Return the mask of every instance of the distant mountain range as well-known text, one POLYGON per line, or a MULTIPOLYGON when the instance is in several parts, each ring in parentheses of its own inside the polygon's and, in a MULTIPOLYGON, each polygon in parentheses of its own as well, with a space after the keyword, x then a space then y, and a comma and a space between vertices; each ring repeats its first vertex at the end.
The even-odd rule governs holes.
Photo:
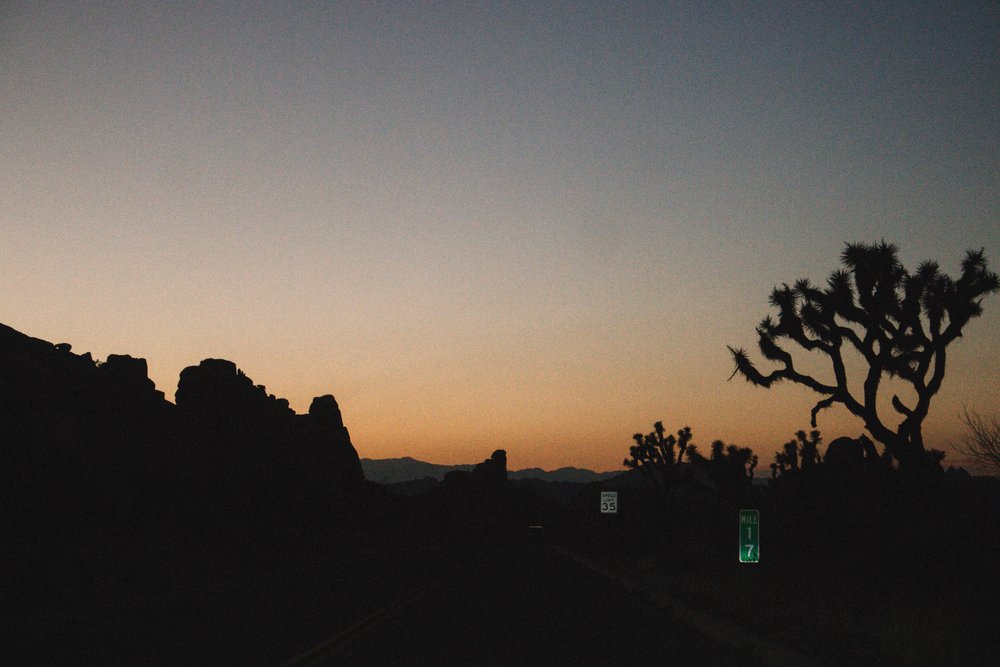
MULTIPOLYGON (((377 459, 361 458, 361 464, 366 479, 382 484, 393 484, 428 478, 432 478, 440 481, 450 471, 471 471, 475 465, 440 465, 417 460, 411 457, 401 458, 377 459)), ((604 481, 621 475, 624 471, 599 472, 571 467, 565 467, 552 471, 546 471, 540 468, 531 468, 508 472, 508 477, 513 480, 528 479, 537 479, 554 482, 570 482, 583 484, 598 481, 604 481)))

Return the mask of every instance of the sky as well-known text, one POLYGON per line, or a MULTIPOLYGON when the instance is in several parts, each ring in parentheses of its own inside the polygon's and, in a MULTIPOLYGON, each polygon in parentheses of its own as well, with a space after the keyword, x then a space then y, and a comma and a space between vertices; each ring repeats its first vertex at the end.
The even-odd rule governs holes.
MULTIPOLYGON (((984 247, 994 270, 1000 265, 1000 11, 998 3, 669 2, 665 3, 1 2, 0 7, 0 321, 25 333, 104 358, 114 353, 145 357, 154 383, 172 399, 180 370, 207 357, 232 359, 250 377, 303 413, 314 396, 333 393, 362 458, 409 456, 438 463, 471 463, 506 448, 510 467, 618 469, 635 433, 690 426, 703 452, 716 438, 756 450, 764 475, 775 451, 808 423, 817 395, 792 383, 766 390, 734 378, 726 344, 756 350, 755 325, 771 311, 766 300, 773 286, 805 277, 825 282, 847 241, 896 243, 905 267, 933 258, 955 277, 966 249, 984 247)), ((1000 407, 1000 294, 950 349, 946 378, 925 425, 925 441, 956 463, 962 406, 990 416, 1000 407)), ((818 418, 825 439, 862 433, 862 423, 840 408, 818 418)))

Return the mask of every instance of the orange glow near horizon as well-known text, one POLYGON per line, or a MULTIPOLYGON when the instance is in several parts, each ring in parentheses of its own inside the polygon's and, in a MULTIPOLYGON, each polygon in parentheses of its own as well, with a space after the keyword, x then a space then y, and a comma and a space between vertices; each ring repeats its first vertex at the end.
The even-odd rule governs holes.
MULTIPOLYGON (((411 456, 437 463, 474 463, 506 448, 510 467, 619 469, 636 432, 648 433, 659 419, 672 432, 688 424, 703 452, 716 438, 756 450, 762 476, 777 449, 808 423, 817 395, 791 384, 765 391, 733 378, 727 344, 756 352, 755 326, 767 313, 771 288, 805 277, 824 285, 846 242, 895 242, 905 268, 930 258, 955 277, 966 249, 984 247, 994 271, 1000 263, 1000 140, 995 91, 1000 90, 992 9, 917 4, 860 10, 832 5, 737 6, 722 12, 712 3, 593 4, 471 3, 445 8, 421 2, 395 7, 364 3, 50 5, 13 2, 0 11, 0 62, 4 63, 0 159, 0 321, 24 333, 103 358, 114 353, 146 358, 155 385, 172 399, 180 370, 209 357, 228 359, 302 413, 315 395, 334 394, 361 457, 411 456)), ((959 435, 962 405, 988 416, 1000 406, 1000 295, 993 295, 950 352, 944 386, 932 406, 924 440, 942 450, 959 435)), ((830 409, 818 421, 825 440, 862 432, 858 419, 830 409)))
MULTIPOLYGON (((497 449, 507 450, 509 469, 577 467, 601 471, 621 469, 635 432, 649 433, 654 422, 662 420, 669 433, 690 425, 698 448, 706 454, 713 439, 752 448, 761 460, 755 474, 766 477, 775 452, 800 429, 810 431, 809 412, 819 396, 787 381, 768 390, 753 387, 738 377, 726 382, 731 367, 723 344, 704 372, 693 358, 676 357, 670 372, 650 372, 651 360, 630 366, 630 360, 607 355, 591 364, 579 358, 573 364, 543 344, 536 359, 521 359, 519 365, 501 355, 476 363, 463 355, 438 349, 429 360, 422 356, 379 369, 374 363, 335 364, 326 354, 299 354, 307 345, 270 359, 265 349, 248 355, 238 346, 196 355, 197 361, 177 363, 176 354, 160 348, 158 358, 131 347, 109 350, 62 337, 49 337, 52 342, 70 341, 76 353, 91 351, 99 359, 116 352, 146 357, 155 384, 171 401, 180 369, 210 356, 230 358, 257 384, 264 384, 269 392, 288 399, 295 412, 306 413, 313 397, 331 392, 337 399, 359 455, 364 458, 411 457, 439 464, 477 463, 497 449), (239 362, 240 356, 251 356, 250 363, 239 362), (669 381, 690 376, 691 382, 669 381)), ((926 445, 947 451, 946 464, 969 464, 950 447, 963 433, 958 416, 964 405, 987 414, 997 389, 987 376, 994 365, 976 361, 987 358, 990 346, 983 333, 992 318, 973 322, 951 352, 948 374, 924 427, 926 445)), ((819 413, 818 426, 826 443, 841 435, 857 436, 863 424, 839 406, 819 413)), ((688 347, 698 349, 706 341, 688 341, 688 347)), ((647 342, 649 355, 655 355, 655 345, 647 342)), ((885 419, 893 419, 890 410, 882 409, 885 419)))

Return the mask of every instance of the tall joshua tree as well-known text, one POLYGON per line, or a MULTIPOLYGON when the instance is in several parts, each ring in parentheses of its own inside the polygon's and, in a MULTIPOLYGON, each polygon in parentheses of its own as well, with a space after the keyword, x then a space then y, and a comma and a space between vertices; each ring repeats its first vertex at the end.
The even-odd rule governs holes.
POLYGON ((901 467, 926 460, 921 430, 933 396, 939 391, 945 375, 947 346, 959 337, 969 320, 982 314, 981 298, 1000 289, 998 274, 988 271, 983 249, 968 251, 961 265, 962 275, 956 280, 940 271, 937 262, 925 261, 911 275, 897 259, 897 246, 883 242, 876 244, 848 243, 840 256, 844 268, 831 273, 825 288, 813 286, 806 278, 774 288, 768 302, 779 311, 777 321, 768 315, 756 328, 760 353, 781 366, 765 375, 757 369, 744 349, 729 348, 739 374, 756 386, 768 387, 784 379, 803 385, 824 396, 811 410, 811 425, 815 429, 817 413, 839 402, 860 419, 874 438, 884 444, 888 453, 901 467), (896 377, 912 385, 917 401, 908 405, 895 394, 890 404, 903 418, 894 430, 877 411, 878 393, 883 376, 896 377), (831 359, 834 381, 822 381, 796 370, 791 354, 782 347, 786 339, 809 351, 820 351, 831 359), (849 392, 843 350, 853 348, 867 363, 862 396, 856 397, 849 392))

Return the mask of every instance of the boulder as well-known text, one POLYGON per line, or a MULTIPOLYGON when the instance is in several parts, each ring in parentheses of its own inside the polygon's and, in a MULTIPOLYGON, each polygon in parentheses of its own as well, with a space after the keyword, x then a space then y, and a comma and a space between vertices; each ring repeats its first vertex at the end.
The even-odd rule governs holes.
POLYGON ((313 398, 308 414, 300 418, 304 432, 304 440, 309 446, 310 463, 314 465, 326 460, 336 480, 350 483, 364 481, 364 475, 359 456, 351 441, 348 430, 344 425, 340 409, 333 395, 329 394, 313 398))
POLYGON ((502 448, 494 451, 490 458, 477 465, 472 472, 473 476, 478 478, 487 483, 499 484, 503 484, 508 481, 506 452, 502 448))
POLYGON ((163 400, 164 394, 156 390, 154 382, 148 377, 148 369, 146 360, 142 358, 134 358, 128 355, 119 355, 111 354, 107 359, 98 369, 98 375, 107 392, 113 399, 126 401, 145 400, 163 400))
POLYGON ((877 460, 878 456, 872 441, 863 434, 859 438, 840 437, 835 439, 828 445, 824 459, 825 463, 834 468, 852 468, 859 467, 867 460, 877 460))
POLYGON ((285 416, 290 417, 294 414, 286 401, 267 394, 264 385, 256 385, 231 361, 211 358, 203 360, 198 366, 187 367, 181 372, 175 397, 176 405, 183 413, 201 421, 213 422, 217 425, 241 429, 257 425, 273 416, 285 416))
POLYGON ((323 396, 315 397, 312 402, 309 409, 309 415, 319 423, 327 424, 333 426, 343 427, 343 422, 341 412, 337 403, 333 395, 328 394, 323 396))

